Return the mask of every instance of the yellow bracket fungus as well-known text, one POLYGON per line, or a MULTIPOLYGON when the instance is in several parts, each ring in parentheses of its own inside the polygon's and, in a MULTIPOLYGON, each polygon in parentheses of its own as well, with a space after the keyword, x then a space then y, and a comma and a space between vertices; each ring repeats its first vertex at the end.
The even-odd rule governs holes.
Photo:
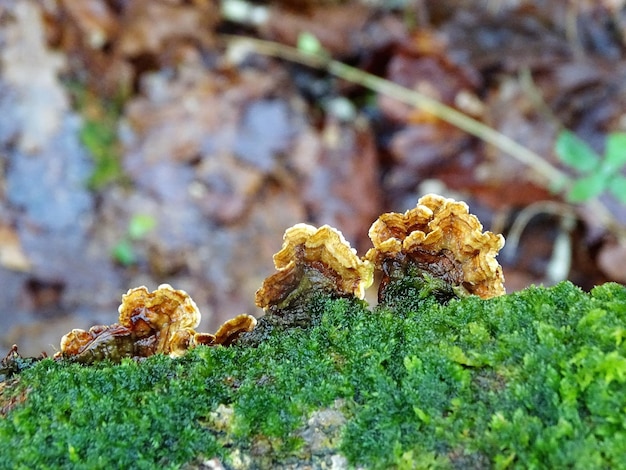
POLYGON ((109 326, 97 325, 86 331, 75 328, 61 339, 61 350, 56 357, 68 358, 85 363, 106 359, 118 361, 125 357, 146 357, 159 353, 168 354, 174 357, 181 356, 189 349, 201 344, 210 346, 221 345, 228 345, 244 332, 252 330, 256 324, 256 318, 243 314, 223 324, 215 335, 195 332, 194 328, 200 323, 201 315, 194 301, 184 290, 174 290, 169 284, 163 284, 151 293, 143 286, 129 290, 122 298, 122 303, 119 308, 119 322, 109 326))
POLYGON ((365 258, 373 263, 378 270, 382 271, 381 290, 387 285, 394 270, 403 269, 410 263, 436 278, 442 279, 448 284, 485 299, 504 294, 504 279, 502 270, 495 257, 504 244, 504 238, 491 232, 482 232, 483 228, 477 217, 469 213, 467 203, 459 202, 436 195, 430 194, 420 198, 416 207, 403 213, 383 213, 368 231, 374 247, 367 252, 365 258))
POLYGON ((284 303, 288 299, 304 285, 337 296, 354 296, 360 299, 364 299, 365 289, 373 283, 373 267, 369 262, 361 259, 339 231, 327 225, 318 228, 305 224, 297 224, 286 230, 282 249, 274 255, 274 262, 277 272, 267 278, 256 294, 256 305, 264 309, 284 303))
POLYGON ((310 325, 312 321, 308 300, 320 293, 329 296, 363 299, 367 288, 372 284, 375 269, 382 273, 378 299, 383 300, 386 287, 393 281, 407 276, 415 269, 436 279, 444 295, 474 294, 484 298, 505 294, 502 270, 495 257, 504 244, 503 236, 483 231, 483 227, 465 203, 431 194, 421 198, 415 208, 403 213, 383 213, 368 231, 374 247, 361 259, 338 230, 327 225, 318 228, 305 224, 296 224, 285 231, 282 249, 272 257, 277 271, 265 279, 255 298, 256 304, 267 312, 258 325, 253 316, 242 314, 224 323, 215 334, 198 333, 194 330, 200 322, 200 311, 187 293, 164 284, 151 293, 144 286, 131 289, 123 296, 119 311, 119 323, 108 326, 94 326, 88 331, 75 329, 62 338, 60 356, 87 363, 102 359, 119 360, 124 357, 144 357, 159 353, 179 356, 197 345, 229 345, 235 342, 255 346, 276 326, 289 327, 310 325))

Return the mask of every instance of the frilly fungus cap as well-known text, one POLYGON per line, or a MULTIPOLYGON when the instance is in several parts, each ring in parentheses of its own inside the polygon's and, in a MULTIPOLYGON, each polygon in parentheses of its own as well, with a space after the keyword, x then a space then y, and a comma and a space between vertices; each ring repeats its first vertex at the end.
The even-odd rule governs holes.
POLYGON ((257 320, 250 315, 242 314, 224 323, 215 334, 194 332, 200 321, 201 315, 195 303, 187 293, 164 284, 152 293, 144 286, 129 290, 123 297, 119 309, 119 323, 108 326, 94 326, 88 331, 75 329, 62 338, 60 352, 54 357, 67 357, 86 363, 107 358, 117 361, 124 357, 146 357, 160 352, 178 357, 197 345, 229 345, 236 341, 250 345, 258 344, 270 328, 301 326, 311 324, 311 313, 307 306, 311 295, 320 292, 330 296, 364 298, 366 289, 373 283, 374 268, 382 272, 378 299, 394 279, 412 279, 412 270, 428 274, 443 286, 438 296, 468 293, 487 298, 505 294, 502 270, 495 257, 504 244, 503 236, 483 231, 481 224, 464 203, 431 194, 421 198, 415 208, 403 213, 383 213, 368 231, 374 246, 362 260, 339 231, 327 225, 318 228, 305 224, 297 224, 286 230, 282 248, 273 258, 277 272, 265 279, 255 298, 256 305, 274 315, 264 315, 257 328, 257 320))
POLYGON ((146 357, 160 353, 169 354, 174 357, 181 356, 189 349, 201 344, 210 346, 221 345, 229 345, 243 333, 252 330, 256 324, 256 319, 249 315, 242 314, 224 323, 215 335, 195 332, 194 328, 200 323, 201 315, 193 299, 184 291, 173 289, 169 284, 161 284, 156 291, 151 292, 144 286, 131 289, 122 297, 122 303, 119 308, 119 323, 108 326, 97 325, 86 331, 75 328, 61 339, 61 352, 55 357, 65 357, 87 363, 107 358, 116 361, 126 357, 146 357))
POLYGON ((252 331, 255 327, 257 323, 256 318, 250 315, 244 314, 240 314, 222 324, 215 334, 215 343, 220 345, 227 346, 231 344, 239 338, 244 333, 252 331))
POLYGON ((339 296, 355 296, 360 299, 364 299, 365 289, 373 283, 373 266, 367 261, 360 259, 339 231, 327 225, 317 228, 301 223, 288 228, 285 233, 282 249, 273 258, 277 272, 266 279, 261 288, 257 291, 255 300, 257 306, 264 308, 282 303, 300 285, 303 277, 307 276, 314 287, 325 289, 328 283, 333 293, 339 296))
POLYGON ((99 325, 93 326, 87 331, 80 329, 74 329, 62 337, 60 345, 62 356, 80 358, 81 362, 90 362, 94 360, 100 360, 107 357, 113 360, 119 360, 127 355, 129 348, 133 349, 131 338, 132 331, 120 324, 114 324, 109 326, 99 325))
POLYGON ((470 214, 467 204, 436 195, 430 194, 420 198, 416 207, 404 213, 383 213, 368 231, 374 247, 368 251, 365 257, 386 275, 389 268, 392 264, 410 262, 435 277, 442 279, 451 285, 461 287, 471 294, 475 294, 483 298, 494 297, 505 293, 502 269, 495 258, 498 252, 504 246, 504 238, 491 232, 483 232, 483 226, 476 217, 470 214))
POLYGON ((118 309, 119 313, 119 323, 135 332, 139 337, 149 335, 153 332, 159 333, 155 353, 170 353, 170 344, 177 331, 196 328, 200 322, 201 315, 194 301, 184 290, 174 290, 169 284, 162 284, 151 294, 145 286, 130 289, 122 298, 122 303, 118 309))

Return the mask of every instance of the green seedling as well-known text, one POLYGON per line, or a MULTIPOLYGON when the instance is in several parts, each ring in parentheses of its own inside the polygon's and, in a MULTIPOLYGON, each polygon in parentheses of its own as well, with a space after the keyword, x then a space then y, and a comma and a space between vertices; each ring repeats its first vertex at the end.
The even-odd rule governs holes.
POLYGON ((600 156, 586 143, 570 131, 564 130, 559 135, 556 142, 555 150, 560 160, 579 174, 574 180, 567 193, 568 201, 575 203, 588 201, 597 197, 608 191, 621 202, 626 204, 626 178, 620 173, 626 163, 626 132, 615 132, 608 134, 604 156, 600 156))
POLYGON ((119 92, 117 97, 108 99, 98 95, 86 88, 84 84, 73 82, 66 85, 74 100, 76 109, 83 118, 83 124, 79 135, 81 142, 86 148, 94 162, 94 169, 88 181, 90 189, 98 190, 113 182, 123 180, 123 171, 121 165, 121 150, 117 134, 117 125, 122 112, 124 97, 124 92, 119 92))
POLYGON ((113 258, 119 263, 124 266, 129 266, 137 263, 137 257, 134 242, 144 239, 150 231, 152 231, 156 225, 156 221, 153 216, 146 214, 136 214, 130 219, 125 236, 115 245, 112 251, 113 258))

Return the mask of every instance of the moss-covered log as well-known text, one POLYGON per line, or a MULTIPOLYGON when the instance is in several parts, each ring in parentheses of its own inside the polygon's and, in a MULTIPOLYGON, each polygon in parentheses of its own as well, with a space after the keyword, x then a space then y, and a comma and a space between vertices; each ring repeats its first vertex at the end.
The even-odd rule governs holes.
POLYGON ((89 366, 45 359, 0 384, 0 468, 157 468, 200 467, 208 459, 227 468, 254 468, 360 466, 371 468, 619 468, 626 460, 626 288, 613 283, 598 287, 588 295, 568 282, 552 288, 529 288, 522 292, 485 300, 475 297, 453 298, 442 306, 435 296, 390 288, 387 305, 371 310, 360 300, 313 297, 308 301, 314 321, 307 328, 273 329, 258 346, 200 347, 177 359, 159 355, 137 362, 128 359, 117 365, 105 362, 89 366))

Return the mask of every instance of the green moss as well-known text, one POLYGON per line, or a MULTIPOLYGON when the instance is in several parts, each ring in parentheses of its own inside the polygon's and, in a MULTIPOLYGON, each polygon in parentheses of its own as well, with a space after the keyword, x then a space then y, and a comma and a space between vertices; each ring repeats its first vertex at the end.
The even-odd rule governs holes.
POLYGON ((453 299, 468 296, 467 292, 461 287, 453 287, 444 280, 431 275, 408 260, 405 264, 391 264, 386 267, 387 277, 385 284, 379 287, 379 306, 386 306, 394 309, 396 313, 408 312, 419 309, 424 300, 436 300, 443 305, 453 299))
POLYGON ((308 328, 270 329, 258 347, 199 348, 180 359, 157 356, 138 363, 126 361, 119 365, 105 363, 89 367, 46 360, 20 373, 18 381, 2 393, 0 405, 25 392, 26 401, 14 405, 0 421, 0 453, 3 464, 12 468, 87 467, 174 468, 203 457, 215 457, 238 467, 244 454, 261 467, 272 467, 278 462, 311 461, 313 452, 301 433, 313 411, 338 405, 347 420, 338 449, 327 450, 344 454, 352 464, 376 468, 617 468, 626 461, 626 430, 623 417, 626 409, 626 288, 608 283, 587 294, 567 282, 552 288, 529 288, 522 292, 485 301, 472 296, 439 304, 433 296, 407 297, 406 290, 390 288, 385 305, 370 311, 363 302, 346 299, 312 298, 310 307, 318 321, 308 328), (220 419, 220 410, 232 410, 232 417, 220 419))

